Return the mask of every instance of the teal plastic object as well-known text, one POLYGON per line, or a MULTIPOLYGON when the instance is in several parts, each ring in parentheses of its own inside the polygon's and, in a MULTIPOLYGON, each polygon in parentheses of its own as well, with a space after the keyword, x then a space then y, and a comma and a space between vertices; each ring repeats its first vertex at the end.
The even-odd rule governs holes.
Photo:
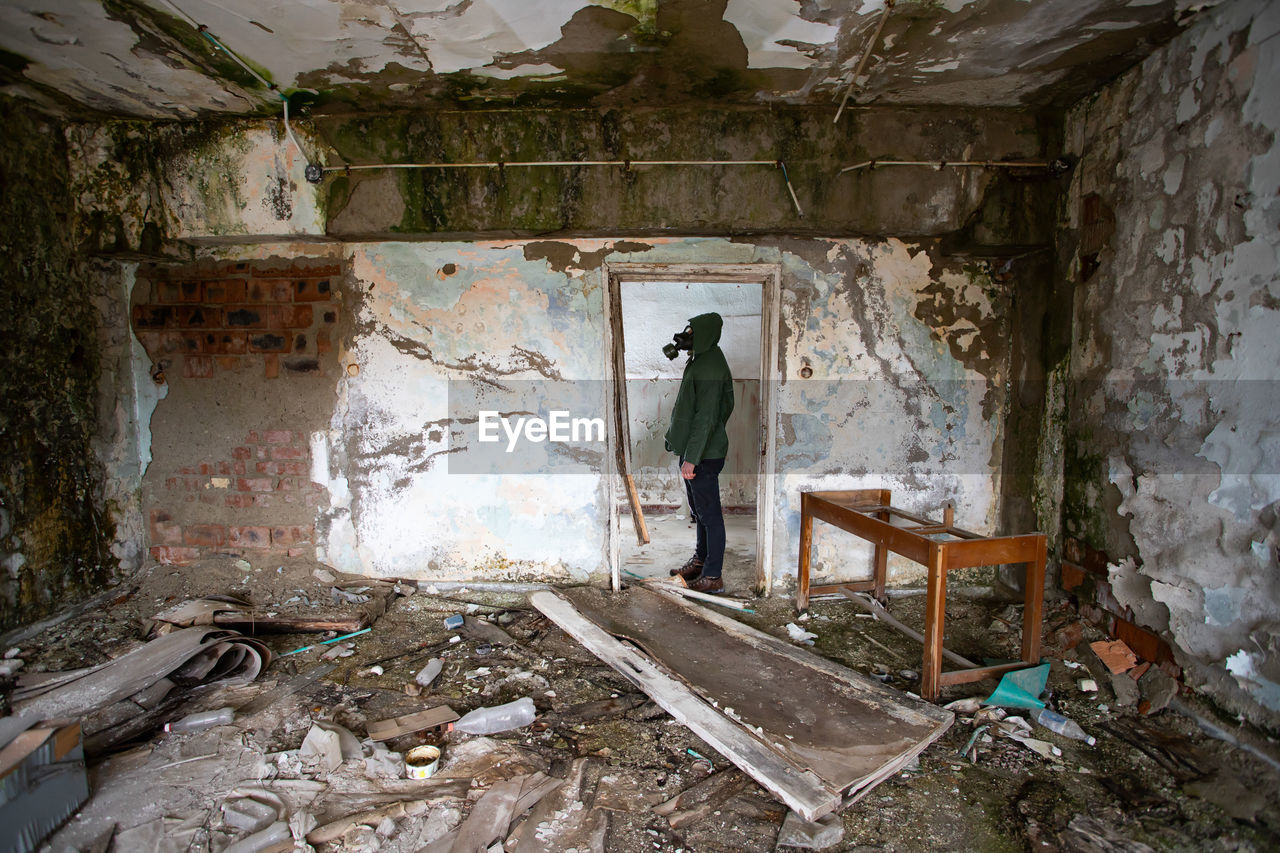
POLYGON ((986 705, 1028 709, 1045 708, 1045 703, 1038 698, 1045 690, 1050 667, 1048 662, 1036 666, 1009 672, 1004 675, 993 693, 982 702, 986 705))

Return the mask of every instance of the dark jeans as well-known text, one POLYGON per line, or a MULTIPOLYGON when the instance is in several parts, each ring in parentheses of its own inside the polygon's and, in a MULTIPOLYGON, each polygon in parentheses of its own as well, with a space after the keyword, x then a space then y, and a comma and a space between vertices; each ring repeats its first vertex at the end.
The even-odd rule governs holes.
POLYGON ((703 561, 702 576, 716 578, 721 576, 726 540, 725 528, 719 492, 718 476, 725 464, 725 458, 703 460, 694 467, 695 478, 684 480, 692 518, 696 525, 697 539, 695 556, 703 561))

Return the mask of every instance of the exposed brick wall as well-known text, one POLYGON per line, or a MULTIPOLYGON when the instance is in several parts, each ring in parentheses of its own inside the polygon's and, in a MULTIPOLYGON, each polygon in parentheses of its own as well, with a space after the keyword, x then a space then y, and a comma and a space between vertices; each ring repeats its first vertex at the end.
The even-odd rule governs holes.
POLYGON ((275 378, 284 372, 322 372, 322 355, 331 351, 339 311, 332 282, 339 272, 337 265, 308 266, 292 268, 260 267, 242 263, 203 270, 186 277, 157 268, 141 273, 151 283, 147 301, 133 307, 133 326, 140 341, 160 370, 178 369, 185 379, 211 378, 219 371, 256 370, 265 378, 275 378))
POLYGON ((1176 664, 1169 644, 1161 637, 1137 623, 1135 615, 1131 608, 1124 606, 1115 598, 1108 577, 1108 555, 1070 536, 1064 541, 1064 556, 1061 566, 1060 581, 1063 588, 1075 598, 1080 613, 1083 618, 1113 638, 1122 640, 1142 659, 1153 663, 1175 678, 1181 677, 1181 669, 1176 664))
POLYGON ((219 508, 220 523, 178 523, 171 509, 153 509, 150 514, 151 554, 161 563, 184 562, 214 553, 242 553, 247 549, 299 557, 309 551, 305 546, 314 542, 314 526, 307 524, 267 525, 260 521, 271 514, 262 511, 293 505, 315 508, 326 500, 324 489, 310 481, 310 454, 307 435, 289 430, 267 430, 249 433, 241 446, 234 448, 230 459, 207 461, 181 469, 178 476, 164 478, 165 506, 196 503, 219 508))
POLYGON ((311 481, 310 434, 324 428, 332 402, 322 395, 330 393, 338 359, 334 350, 340 311, 336 283, 341 272, 339 265, 302 260, 294 264, 207 264, 179 269, 147 268, 140 271, 132 314, 134 332, 152 360, 156 382, 171 385, 171 395, 158 406, 152 429, 161 448, 144 481, 150 555, 161 564, 183 563, 216 554, 234 554, 258 563, 289 556, 314 554, 316 509, 329 501, 325 488, 311 481))

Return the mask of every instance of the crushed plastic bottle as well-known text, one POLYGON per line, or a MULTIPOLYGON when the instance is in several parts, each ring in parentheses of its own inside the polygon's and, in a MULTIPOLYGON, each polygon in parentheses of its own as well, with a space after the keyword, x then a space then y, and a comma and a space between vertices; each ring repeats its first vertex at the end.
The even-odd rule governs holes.
POLYGON ((532 699, 525 697, 510 703, 496 706, 479 708, 466 714, 453 725, 455 729, 469 734, 484 735, 497 733, 526 726, 533 722, 536 716, 536 710, 532 699))
POLYGON ((416 683, 423 687, 428 687, 441 672, 443 666, 442 661, 438 658, 433 658, 427 664, 415 677, 416 683))
POLYGON ((1084 732, 1075 721, 1047 708, 1039 708, 1031 711, 1030 715, 1037 723, 1054 732, 1070 738, 1086 742, 1091 746, 1096 743, 1096 739, 1084 732))
POLYGON ((164 728, 166 732, 187 732, 200 730, 222 725, 228 725, 234 721, 235 713, 234 709, 230 707, 225 707, 220 709, 192 714, 179 720, 165 724, 164 728))

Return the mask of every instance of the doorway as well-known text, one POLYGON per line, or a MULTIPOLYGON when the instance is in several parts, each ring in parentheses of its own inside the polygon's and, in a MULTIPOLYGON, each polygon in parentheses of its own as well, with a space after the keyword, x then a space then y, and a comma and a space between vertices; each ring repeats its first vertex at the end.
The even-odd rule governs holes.
POLYGON ((686 359, 683 353, 672 361, 661 350, 692 316, 715 310, 725 319, 720 343, 734 379, 735 408, 727 426, 730 448, 719 483, 727 537, 724 577, 728 593, 770 592, 773 576, 771 555, 773 510, 772 477, 774 450, 773 390, 776 385, 779 270, 773 265, 710 265, 614 264, 606 267, 609 302, 611 375, 614 379, 612 428, 614 469, 610 531, 611 575, 614 587, 638 577, 665 577, 692 555, 696 535, 675 458, 662 444, 686 359), (641 529, 647 531, 649 542, 642 542, 641 529))

